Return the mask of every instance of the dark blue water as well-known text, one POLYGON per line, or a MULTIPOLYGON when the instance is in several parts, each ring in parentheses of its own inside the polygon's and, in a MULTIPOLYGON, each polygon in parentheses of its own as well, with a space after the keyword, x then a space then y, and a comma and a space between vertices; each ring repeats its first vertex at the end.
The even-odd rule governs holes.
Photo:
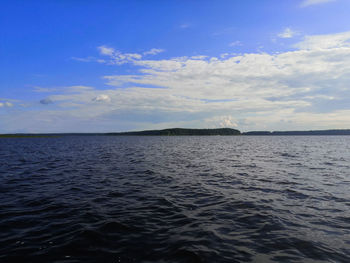
POLYGON ((0 138, 0 262, 246 262, 350 262, 350 136, 274 137, 113 137, 74 136, 55 138, 0 138))

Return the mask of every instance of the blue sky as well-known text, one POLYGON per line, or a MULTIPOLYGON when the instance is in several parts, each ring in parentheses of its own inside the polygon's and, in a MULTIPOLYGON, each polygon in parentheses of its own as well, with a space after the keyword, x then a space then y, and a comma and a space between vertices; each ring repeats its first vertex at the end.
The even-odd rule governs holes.
POLYGON ((101 132, 180 127, 206 128, 231 127, 243 130, 282 130, 350 128, 350 0, 283 0, 199 1, 44 1, 1 1, 0 18, 0 133, 17 132, 101 132))

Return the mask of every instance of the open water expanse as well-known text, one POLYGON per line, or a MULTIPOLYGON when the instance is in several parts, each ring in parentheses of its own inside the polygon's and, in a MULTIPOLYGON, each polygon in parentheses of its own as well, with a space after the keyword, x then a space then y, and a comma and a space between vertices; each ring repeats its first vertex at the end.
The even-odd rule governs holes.
POLYGON ((251 137, 245 136, 155 137, 68 136, 53 138, 0 138, 0 262, 238 262, 350 262, 350 136, 251 137))

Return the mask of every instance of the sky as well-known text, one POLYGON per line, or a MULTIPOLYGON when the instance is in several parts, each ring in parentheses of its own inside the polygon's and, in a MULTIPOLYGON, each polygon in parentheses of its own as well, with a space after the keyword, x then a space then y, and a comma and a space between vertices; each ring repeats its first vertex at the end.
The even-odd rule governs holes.
POLYGON ((1 0, 0 5, 0 133, 110 132, 181 127, 188 128, 212 128, 229 127, 243 131, 262 130, 296 130, 345 129, 350 127, 350 0, 224 0, 216 1, 194 0, 133 0, 127 1, 55 0, 1 0))

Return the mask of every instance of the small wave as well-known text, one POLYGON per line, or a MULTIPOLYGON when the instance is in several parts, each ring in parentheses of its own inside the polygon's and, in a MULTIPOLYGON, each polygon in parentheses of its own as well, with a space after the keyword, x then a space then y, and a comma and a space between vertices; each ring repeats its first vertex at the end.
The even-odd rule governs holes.
POLYGON ((0 262, 219 262, 323 262, 350 262, 350 243, 347 239, 350 220, 348 213, 350 206, 348 188, 347 152, 349 144, 323 144, 327 137, 307 139, 303 137, 265 137, 261 138, 245 137, 149 137, 145 138, 104 136, 92 137, 67 136, 56 140, 41 138, 34 140, 1 140, 0 145, 1 162, 0 167, 0 262))

